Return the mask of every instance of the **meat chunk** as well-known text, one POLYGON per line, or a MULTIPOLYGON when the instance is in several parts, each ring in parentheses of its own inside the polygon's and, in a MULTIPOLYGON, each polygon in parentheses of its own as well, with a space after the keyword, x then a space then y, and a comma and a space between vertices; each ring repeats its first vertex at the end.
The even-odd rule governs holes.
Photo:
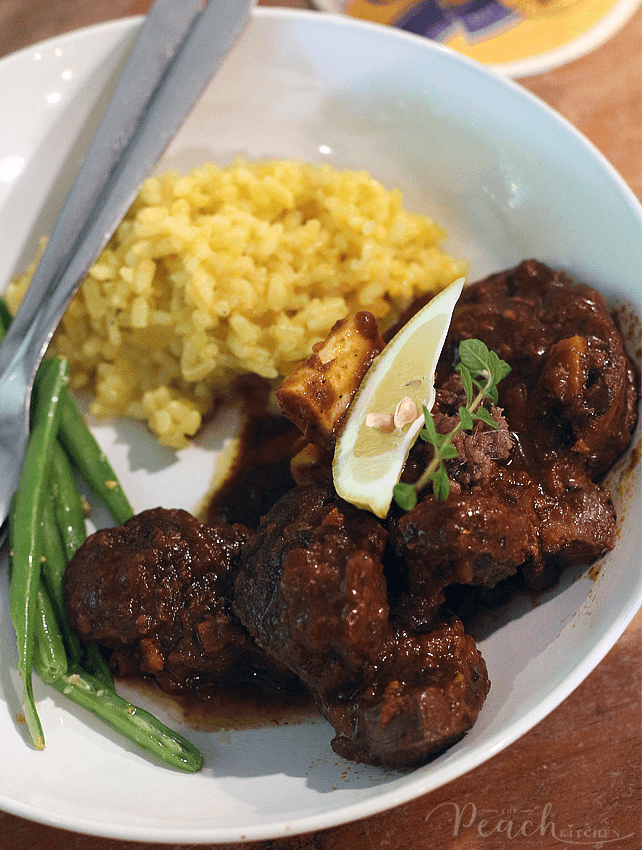
POLYGON ((511 365, 511 374, 500 384, 500 404, 530 463, 536 466, 566 466, 569 473, 579 468, 594 481, 604 473, 628 446, 637 421, 638 396, 633 367, 625 351, 621 336, 600 293, 587 285, 575 283, 565 274, 529 259, 511 270, 495 274, 465 289, 455 312, 438 371, 438 380, 441 384, 451 372, 459 342, 466 338, 479 338, 511 365))
POLYGON ((503 488, 480 485, 449 496, 444 502, 429 494, 412 510, 400 517, 391 532, 402 578, 400 598, 404 611, 417 622, 429 622, 444 601, 443 589, 452 584, 472 584, 484 587, 492 587, 538 557, 540 549, 538 538, 539 519, 533 506, 534 490, 529 481, 523 489, 519 482, 505 480, 503 488))
POLYGON ((603 474, 628 446, 637 418, 635 385, 632 365, 625 356, 620 338, 612 324, 608 327, 601 326, 603 337, 574 335, 551 344, 542 370, 528 401, 540 415, 533 423, 530 443, 534 457, 546 464, 574 461, 573 466, 580 466, 593 480, 603 474))
POLYGON ((327 696, 323 710, 337 732, 332 744, 335 751, 346 758, 396 768, 406 768, 424 763, 461 739, 476 721, 490 686, 485 663, 472 637, 466 634, 461 619, 451 614, 443 613, 427 633, 411 633, 401 628, 394 628, 374 661, 373 668, 366 671, 360 689, 349 695, 339 694, 327 696))
POLYGON ((72 558, 66 572, 66 602, 71 625, 84 640, 97 643, 112 650, 110 662, 115 671, 124 675, 140 672, 153 675, 163 689, 173 693, 205 693, 227 676, 243 676, 243 671, 258 670, 270 674, 266 660, 231 610, 231 594, 240 551, 250 536, 248 530, 239 525, 208 526, 200 523, 186 511, 157 508, 139 514, 121 527, 102 530, 91 536, 72 558))
POLYGON ((345 684, 346 676, 358 675, 366 662, 375 655, 387 631, 389 608, 381 558, 387 539, 386 532, 374 516, 337 500, 331 489, 311 487, 296 487, 282 498, 265 517, 245 553, 235 584, 234 610, 260 645, 282 664, 296 671, 303 683, 317 690, 328 691, 345 684))
MULTIPOLYGON (((541 588, 552 580, 559 568, 570 563, 590 562, 614 546, 616 517, 609 495, 596 481, 629 444, 637 418, 637 396, 632 367, 602 296, 590 287, 573 283, 567 276, 532 260, 512 270, 496 274, 465 289, 458 304, 437 371, 437 398, 433 413, 438 431, 448 433, 454 425, 462 398, 452 371, 461 339, 478 337, 510 364, 512 372, 499 384, 499 409, 491 409, 500 429, 494 433, 485 426, 456 442, 460 457, 447 463, 452 491, 447 501, 439 503, 429 491, 411 512, 391 519, 391 537, 401 579, 402 608, 413 623, 429 620, 443 602, 443 589, 451 584, 472 584, 490 588, 519 570, 532 588, 541 588)), ((431 446, 415 447, 404 475, 414 481, 433 455, 431 446)))
POLYGON ((406 767, 422 763, 454 742, 472 726, 489 688, 484 661, 456 617, 440 618, 428 634, 411 634, 398 627, 391 618, 383 560, 388 535, 375 517, 340 500, 328 488, 298 487, 279 501, 263 520, 255 537, 245 551, 235 585, 234 609, 256 640, 275 662, 292 670, 312 693, 318 706, 335 728, 334 750, 347 757, 372 764, 406 767))

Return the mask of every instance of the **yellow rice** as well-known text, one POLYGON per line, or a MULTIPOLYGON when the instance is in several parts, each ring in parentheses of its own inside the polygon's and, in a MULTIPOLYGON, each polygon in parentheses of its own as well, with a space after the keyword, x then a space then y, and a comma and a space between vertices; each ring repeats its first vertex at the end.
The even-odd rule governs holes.
MULTIPOLYGON (((416 294, 441 289, 466 271, 466 265, 439 248, 445 232, 428 218, 405 210, 400 190, 389 191, 365 172, 340 172, 330 167, 291 161, 249 162, 240 158, 226 168, 207 163, 185 176, 171 171, 146 180, 134 204, 87 276, 54 337, 53 348, 71 361, 72 387, 92 393, 90 411, 95 417, 128 416, 144 419, 163 445, 182 448, 230 389, 234 377, 251 372, 275 382, 310 354, 311 346, 326 335, 334 322, 353 311, 368 309, 384 322, 416 294)), ((15 311, 36 263, 8 288, 7 301, 15 311)))

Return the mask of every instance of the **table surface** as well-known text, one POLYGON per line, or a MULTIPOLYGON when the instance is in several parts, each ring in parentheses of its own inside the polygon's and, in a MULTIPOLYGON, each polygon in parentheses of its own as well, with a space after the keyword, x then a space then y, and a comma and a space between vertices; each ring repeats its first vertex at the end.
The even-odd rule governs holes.
MULTIPOLYGON (((622 637, 589 677, 552 713, 510 747, 470 773, 410 803, 368 819, 308 835, 258 843, 215 845, 223 850, 384 850, 542 850, 580 846, 638 850, 642 845, 640 682, 642 634, 642 611, 638 613, 622 637), (522 826, 527 819, 540 821, 545 812, 555 827, 534 835, 522 826)), ((564 66, 519 82, 562 114, 597 146, 638 196, 642 195, 642 15, 639 11, 619 32, 595 51, 564 66)), ((89 24, 146 12, 152 0, 2 0, 0 7, 0 56, 42 39, 89 24)), ((0 813, 0 846, 17 850, 158 850, 167 846, 83 836, 0 813)), ((305 7, 305 0, 261 0, 266 5, 305 7)))

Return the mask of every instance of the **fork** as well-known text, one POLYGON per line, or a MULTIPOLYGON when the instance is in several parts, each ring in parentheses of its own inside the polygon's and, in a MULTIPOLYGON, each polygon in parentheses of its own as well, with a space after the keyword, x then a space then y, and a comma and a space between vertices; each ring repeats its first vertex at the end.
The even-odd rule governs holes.
POLYGON ((201 0, 156 0, 140 29, 130 55, 60 213, 29 288, 0 348, 0 544, 5 536, 11 497, 18 486, 28 441, 30 400, 35 374, 55 330, 73 294, 131 204, 143 182, 161 156, 243 29, 255 0, 201 0))

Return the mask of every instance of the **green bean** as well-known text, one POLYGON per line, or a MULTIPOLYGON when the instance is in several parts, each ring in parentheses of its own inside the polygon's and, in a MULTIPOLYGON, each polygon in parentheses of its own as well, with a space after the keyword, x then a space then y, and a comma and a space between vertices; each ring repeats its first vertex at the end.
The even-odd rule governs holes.
MULTIPOLYGON (((10 525, 11 572, 10 611, 18 637, 19 670, 24 684, 25 717, 34 745, 39 749, 44 748, 44 735, 35 704, 31 672, 32 664, 44 682, 96 715, 132 741, 170 766, 188 772, 197 772, 203 766, 203 756, 190 742, 164 725, 150 713, 133 705, 115 693, 111 677, 98 647, 92 644, 85 646, 85 659, 96 675, 79 668, 80 643, 68 625, 64 600, 64 572, 68 559, 86 538, 84 519, 68 459, 54 440, 55 434, 92 490, 103 502, 117 523, 122 524, 133 516, 133 511, 113 471, 64 386, 68 372, 67 363, 55 360, 43 361, 37 377, 32 431, 20 486, 12 502, 10 525), (51 461, 55 480, 58 519, 45 493, 47 467, 51 461), (72 664, 69 668, 65 642, 71 655, 72 664)), ((11 321, 11 315, 0 297, 0 343, 11 321)))
POLYGON ((68 662, 63 635, 59 627, 59 622, 50 596, 43 582, 41 582, 37 595, 35 631, 34 665, 43 682, 49 683, 55 678, 62 678, 68 674, 68 662))
MULTIPOLYGON (((85 541, 87 536, 84 512, 81 495, 77 487, 73 470, 64 448, 56 441, 52 454, 51 485, 55 518, 64 549, 66 564, 85 541)), ((111 674, 98 646, 91 644, 84 644, 85 661, 90 671, 108 687, 114 687, 111 674)), ((64 607, 64 592, 62 586, 58 592, 62 597, 62 607, 61 615, 66 621, 66 611, 64 607)), ((62 585, 65 577, 61 577, 62 585)))
POLYGON ((45 505, 41 530, 44 559, 42 563, 42 577, 52 603, 60 629, 63 635, 71 663, 79 664, 84 659, 89 669, 109 687, 114 687, 111 674, 98 646, 83 643, 73 631, 69 625, 64 594, 64 575, 68 561, 59 532, 52 504, 53 498, 51 494, 45 505))
MULTIPOLYGON (((79 470, 89 487, 101 500, 117 524, 123 524, 134 515, 132 508, 111 465, 102 451, 69 393, 65 389, 60 405, 60 422, 58 438, 66 450, 75 468, 79 470)), ((0 343, 12 320, 11 314, 4 300, 0 297, 0 343)))
POLYGON ((84 510, 81 496, 76 484, 73 470, 66 452, 57 440, 53 447, 50 478, 55 517, 68 561, 86 540, 87 535, 84 510))
POLYGON ((48 470, 58 427, 59 415, 58 399, 68 375, 68 364, 64 361, 52 360, 43 362, 38 389, 32 402, 33 413, 31 431, 17 495, 11 506, 10 523, 11 574, 9 608, 17 637, 18 653, 18 667, 23 683, 23 694, 26 722, 35 747, 41 750, 44 746, 44 736, 35 704, 32 681, 34 623, 41 570, 41 551, 40 524, 48 480, 48 470))
POLYGON ((4 299, 0 297, 0 343, 1 343, 12 321, 12 315, 4 299))
POLYGON ((87 425, 83 417, 68 392, 65 392, 62 400, 59 438, 76 468, 78 469, 92 491, 99 497, 118 525, 123 524, 133 516, 133 511, 112 467, 87 425))
POLYGON ((111 673, 98 645, 91 643, 85 645, 85 665, 87 669, 103 686, 115 691, 115 687, 111 673))
POLYGON ((172 767, 191 773, 197 772, 202 767, 204 759, 199 750, 180 734, 172 731, 154 716, 145 710, 132 704, 104 685, 100 680, 77 667, 71 667, 68 675, 62 678, 54 677, 48 682, 67 697, 99 717, 134 743, 172 767))
POLYGON ((42 576, 56 613, 56 618, 62 630, 71 660, 76 663, 80 662, 82 655, 82 648, 79 638, 71 629, 68 622, 64 592, 64 576, 67 564, 67 560, 55 517, 53 502, 53 494, 49 492, 45 501, 41 526, 42 544, 44 559, 42 563, 42 576))

